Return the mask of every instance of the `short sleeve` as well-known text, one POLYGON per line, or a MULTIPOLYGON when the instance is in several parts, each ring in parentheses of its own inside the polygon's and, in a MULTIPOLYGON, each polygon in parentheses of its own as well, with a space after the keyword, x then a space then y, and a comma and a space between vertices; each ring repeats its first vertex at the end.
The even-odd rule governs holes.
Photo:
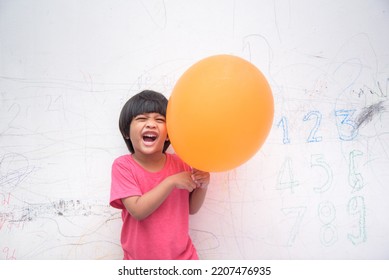
POLYGON ((120 209, 125 209, 121 199, 131 196, 138 196, 142 195, 141 191, 136 183, 136 179, 133 174, 133 170, 131 169, 131 165, 127 163, 125 158, 122 157, 115 160, 112 165, 111 178, 111 182, 110 205, 113 207, 120 209))

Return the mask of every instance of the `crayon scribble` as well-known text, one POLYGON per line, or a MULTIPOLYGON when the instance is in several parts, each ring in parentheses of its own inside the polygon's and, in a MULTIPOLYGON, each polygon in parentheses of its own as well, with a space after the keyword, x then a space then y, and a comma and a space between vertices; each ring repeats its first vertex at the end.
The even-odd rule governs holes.
POLYGON ((381 101, 377 103, 364 108, 363 108, 362 112, 358 115, 357 120, 356 118, 357 129, 362 125, 364 125, 372 121, 373 117, 377 114, 385 110, 385 108, 383 105, 383 101, 381 101))

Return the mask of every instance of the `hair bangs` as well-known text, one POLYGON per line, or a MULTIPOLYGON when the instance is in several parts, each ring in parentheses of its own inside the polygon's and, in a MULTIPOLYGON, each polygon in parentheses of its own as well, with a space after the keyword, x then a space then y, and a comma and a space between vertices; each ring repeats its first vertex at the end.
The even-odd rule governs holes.
POLYGON ((138 106, 134 106, 132 114, 134 117, 141 114, 148 113, 158 113, 164 116, 166 116, 166 110, 167 102, 164 102, 164 100, 160 100, 145 98, 144 98, 140 100, 138 106))

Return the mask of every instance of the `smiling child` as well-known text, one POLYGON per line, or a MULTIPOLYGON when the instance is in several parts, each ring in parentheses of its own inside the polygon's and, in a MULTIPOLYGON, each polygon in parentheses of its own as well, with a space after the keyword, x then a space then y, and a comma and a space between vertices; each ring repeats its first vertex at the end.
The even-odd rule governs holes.
POLYGON ((119 120, 119 128, 130 153, 117 158, 112 165, 112 173, 110 206, 121 209, 123 224, 121 234, 121 243, 124 254, 124 259, 198 259, 198 255, 189 235, 189 214, 195 214, 201 207, 204 201, 210 179, 210 173, 193 169, 184 162, 175 154, 165 153, 170 144, 167 132, 166 123, 166 111, 168 100, 160 93, 148 89, 137 94, 128 100, 122 109, 119 120))

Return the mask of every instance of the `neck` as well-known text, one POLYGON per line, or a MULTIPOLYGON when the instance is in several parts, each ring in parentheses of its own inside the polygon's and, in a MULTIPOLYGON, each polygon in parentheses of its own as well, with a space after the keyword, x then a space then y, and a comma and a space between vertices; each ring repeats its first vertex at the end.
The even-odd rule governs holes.
POLYGON ((166 161, 166 156, 164 153, 152 155, 146 155, 134 153, 135 154, 132 154, 133 159, 145 169, 150 172, 157 172, 163 169, 164 166, 166 161))

